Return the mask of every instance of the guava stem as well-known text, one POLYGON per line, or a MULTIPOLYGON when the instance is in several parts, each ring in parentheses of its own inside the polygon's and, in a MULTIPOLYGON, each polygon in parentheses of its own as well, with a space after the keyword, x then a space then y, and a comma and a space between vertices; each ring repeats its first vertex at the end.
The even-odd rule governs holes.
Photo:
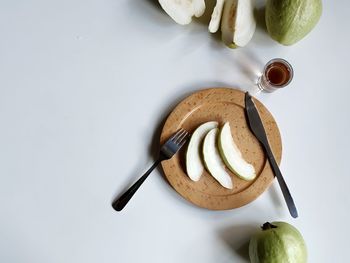
POLYGON ((266 230, 274 228, 277 228, 277 226, 272 224, 268 222, 264 223, 262 227, 261 226, 262 230, 266 230))

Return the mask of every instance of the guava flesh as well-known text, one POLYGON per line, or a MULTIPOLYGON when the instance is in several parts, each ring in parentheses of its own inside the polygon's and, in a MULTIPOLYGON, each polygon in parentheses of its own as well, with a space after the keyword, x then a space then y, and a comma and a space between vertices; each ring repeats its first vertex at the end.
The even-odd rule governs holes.
POLYGON ((219 151, 223 160, 228 168, 239 177, 244 180, 252 180, 256 177, 256 173, 253 165, 245 161, 238 147, 235 143, 232 136, 230 125, 227 121, 221 129, 219 134, 218 145, 219 151))
POLYGON ((255 31, 256 26, 256 22, 254 16, 254 5, 253 0, 225 0, 221 21, 222 41, 230 48, 242 47, 248 44, 252 37, 255 31))
POLYGON ((186 157, 186 168, 188 176, 194 181, 198 181, 203 173, 204 169, 201 158, 202 151, 201 150, 202 143, 204 138, 209 131, 218 126, 218 122, 212 121, 211 122, 207 122, 199 126, 193 133, 187 148, 186 157))
POLYGON ((185 25, 189 24, 192 20, 193 15, 194 16, 198 17, 202 16, 205 11, 205 1, 203 0, 158 0, 161 6, 166 13, 177 23, 181 25, 185 25))
POLYGON ((203 158, 205 166, 210 174, 224 187, 228 189, 233 189, 233 184, 230 175, 226 172, 224 164, 217 148, 217 137, 219 132, 219 128, 215 128, 208 132, 204 139, 203 144, 203 158))

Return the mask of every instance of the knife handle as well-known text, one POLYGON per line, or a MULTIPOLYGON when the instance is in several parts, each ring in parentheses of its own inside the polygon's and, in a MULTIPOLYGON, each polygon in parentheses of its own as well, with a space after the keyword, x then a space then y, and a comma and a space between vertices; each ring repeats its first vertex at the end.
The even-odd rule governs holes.
POLYGON ((293 199, 286 183, 284 179, 277 163, 272 152, 272 151, 268 144, 265 148, 269 162, 271 166, 273 172, 277 179, 286 202, 290 213, 293 218, 297 218, 298 216, 297 208, 296 207, 293 199))

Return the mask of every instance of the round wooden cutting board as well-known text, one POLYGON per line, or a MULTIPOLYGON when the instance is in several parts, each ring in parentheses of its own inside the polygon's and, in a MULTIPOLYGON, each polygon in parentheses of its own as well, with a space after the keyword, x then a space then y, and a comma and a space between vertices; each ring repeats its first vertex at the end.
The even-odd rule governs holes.
MULTIPOLYGON (((181 127, 192 133, 200 124, 210 121, 218 121, 221 128, 224 122, 229 122, 234 140, 246 161, 253 164, 257 173, 257 177, 252 181, 244 181, 227 169, 227 171, 231 176, 233 183, 233 190, 222 187, 205 169, 199 182, 194 182, 187 176, 185 162, 186 145, 171 159, 162 162, 163 171, 168 181, 177 192, 187 200, 200 207, 215 210, 223 210, 236 208, 247 204, 255 199, 267 189, 272 182, 274 178, 272 171, 261 146, 250 130, 245 116, 244 107, 244 92, 235 89, 227 88, 212 88, 197 92, 191 95, 178 104, 168 117, 163 128, 160 140, 162 144, 174 133, 181 127)), ((274 155, 278 163, 280 163, 282 150, 281 138, 278 127, 273 117, 258 99, 254 99, 265 128, 274 155)))

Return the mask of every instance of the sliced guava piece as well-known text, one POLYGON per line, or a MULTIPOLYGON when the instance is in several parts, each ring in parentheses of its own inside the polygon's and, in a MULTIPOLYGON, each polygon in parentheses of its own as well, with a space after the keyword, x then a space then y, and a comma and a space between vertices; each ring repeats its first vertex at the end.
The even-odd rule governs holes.
POLYGON ((204 139, 203 144, 203 157, 204 163, 209 173, 224 187, 229 189, 233 189, 233 184, 230 176, 225 169, 225 166, 221 158, 217 145, 217 139, 219 132, 219 128, 214 128, 208 132, 204 139))
POLYGON ((205 10, 205 1, 203 0, 159 0, 159 2, 161 6, 168 15, 177 23, 181 25, 185 25, 190 23, 192 21, 192 17, 195 16, 197 17, 202 16, 205 10))
POLYGON ((192 0, 193 6, 193 8, 194 16, 199 17, 203 15, 205 11, 206 7, 205 2, 205 0, 192 0))
POLYGON ((235 143, 232 136, 230 127, 229 122, 226 122, 221 129, 219 135, 218 143, 219 151, 224 162, 229 169, 238 176, 242 179, 249 181, 254 179, 256 176, 256 172, 254 166, 245 161, 239 149, 235 143))
POLYGON ((207 122, 203 124, 196 128, 191 137, 188 146, 186 154, 186 165, 187 175, 194 181, 198 181, 200 178, 204 170, 204 166, 202 160, 202 146, 203 140, 207 133, 214 128, 218 127, 218 122, 212 121, 211 122, 207 122))
POLYGON ((230 48, 241 47, 245 46, 251 39, 255 31, 256 25, 256 21, 254 17, 254 9, 253 0, 226 0, 224 6, 221 22, 222 39, 225 44, 230 48))
POLYGON ((217 0, 216 5, 212 13, 211 18, 209 25, 209 32, 213 33, 217 32, 219 28, 222 15, 222 13, 224 5, 225 0, 217 0))

